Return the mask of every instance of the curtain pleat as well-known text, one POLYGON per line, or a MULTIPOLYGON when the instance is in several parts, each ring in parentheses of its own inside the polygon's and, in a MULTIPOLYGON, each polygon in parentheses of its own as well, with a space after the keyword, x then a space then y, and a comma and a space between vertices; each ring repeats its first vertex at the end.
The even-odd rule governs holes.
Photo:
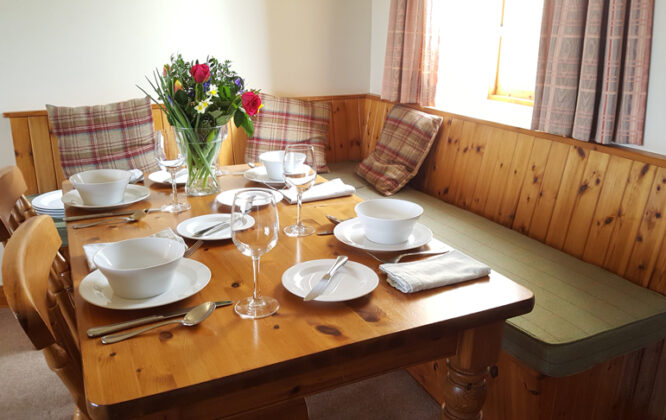
POLYGON ((599 143, 623 143, 642 144, 647 94, 654 0, 545 0, 541 36, 532 129, 599 143))
POLYGON ((426 0, 392 0, 390 8, 387 42, 381 98, 395 102, 406 103, 417 103, 428 106, 434 105, 435 92, 437 80, 437 70, 439 58, 439 33, 435 32, 436 26, 432 17, 430 1, 426 0))

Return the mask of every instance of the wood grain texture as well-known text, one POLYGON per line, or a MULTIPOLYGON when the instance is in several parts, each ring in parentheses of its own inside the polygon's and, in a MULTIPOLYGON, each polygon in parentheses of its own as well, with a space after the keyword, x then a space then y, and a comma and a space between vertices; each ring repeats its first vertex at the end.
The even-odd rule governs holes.
MULTIPOLYGON (((153 311, 110 311, 90 305, 77 296, 76 304, 87 397, 99 407, 93 415, 110 414, 121 416, 135 414, 136 410, 178 412, 186 405, 188 416, 208 415, 212 412, 222 416, 295 398, 355 380, 455 353, 460 333, 530 309, 533 302, 530 292, 495 273, 479 281, 409 295, 400 293, 384 281, 368 296, 348 302, 323 304, 319 302, 307 303, 288 292, 281 284, 281 273, 298 262, 344 254, 378 272, 378 263, 365 254, 338 241, 334 237, 314 235, 298 239, 281 236, 276 247, 263 257, 260 284, 265 294, 275 297, 281 305, 277 315, 257 321, 242 320, 229 308, 221 308, 197 328, 188 329, 169 327, 126 341, 106 346, 84 334, 89 327, 128 319, 153 311), (182 355, 203 348, 194 359, 186 360, 182 355)), ((180 214, 152 213, 132 225, 102 226, 76 230, 68 226, 73 279, 77 286, 89 271, 82 253, 82 244, 144 236, 176 225, 181 221, 197 215, 230 210, 209 197, 189 198, 192 210, 180 214)), ((235 301, 252 293, 250 259, 242 255, 230 241, 217 241, 205 245, 191 257, 209 266, 214 276, 206 288, 194 296, 171 306, 189 306, 203 301, 227 298, 235 301)), ((326 213, 342 214, 352 212, 358 197, 346 197, 328 201, 303 204, 303 213, 306 224, 327 225, 326 213)), ((477 366, 499 347, 499 340, 490 338, 481 350, 472 345, 467 363, 477 366)), ((169 189, 148 182, 152 196, 132 208, 156 207, 168 200, 169 189)), ((293 223, 296 206, 279 203, 281 225, 293 223)), ((240 177, 221 177, 222 189, 255 185, 240 177)), ((85 213, 68 207, 67 215, 85 213)))
MULTIPOLYGON (((560 418, 597 420, 618 419, 633 419, 662 420, 666 406, 666 351, 663 340, 647 347, 602 363, 584 372, 571 376, 559 378, 548 377, 528 368, 506 352, 502 351, 497 362, 496 374, 487 378, 487 395, 483 413, 486 420, 524 420, 560 418)), ((445 393, 440 383, 449 376, 445 358, 406 369, 434 398, 442 403, 445 393)))
MULTIPOLYGON (((660 236, 665 230, 662 216, 666 211, 666 203, 657 189, 666 161, 663 156, 627 148, 599 145, 461 116, 415 105, 415 109, 444 117, 444 123, 430 153, 411 185, 429 194, 479 214, 661 293, 666 295, 666 246, 660 236), (626 183, 622 180, 631 164, 626 183)), ((327 156, 330 161, 362 159, 370 154, 381 134, 385 118, 393 104, 371 95, 311 96, 303 99, 331 102, 332 107, 327 156)), ((34 153, 42 154, 46 148, 32 145, 29 119, 46 118, 46 111, 4 113, 11 123, 17 163, 28 183, 28 193, 44 192, 38 184, 47 182, 44 176, 37 177, 34 153)), ((247 138, 242 130, 231 127, 220 156, 220 165, 243 164, 247 138)), ((57 186, 61 185, 56 139, 51 132, 50 141, 57 186)), ((163 113, 154 106, 155 127, 173 136, 163 113)))

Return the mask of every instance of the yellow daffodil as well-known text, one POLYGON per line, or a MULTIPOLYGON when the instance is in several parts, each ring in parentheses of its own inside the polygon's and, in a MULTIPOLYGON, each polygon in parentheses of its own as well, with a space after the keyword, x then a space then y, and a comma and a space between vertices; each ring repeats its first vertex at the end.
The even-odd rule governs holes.
POLYGON ((205 112, 205 111, 209 105, 209 102, 206 100, 202 101, 200 101, 195 107, 196 111, 200 114, 204 114, 205 112))

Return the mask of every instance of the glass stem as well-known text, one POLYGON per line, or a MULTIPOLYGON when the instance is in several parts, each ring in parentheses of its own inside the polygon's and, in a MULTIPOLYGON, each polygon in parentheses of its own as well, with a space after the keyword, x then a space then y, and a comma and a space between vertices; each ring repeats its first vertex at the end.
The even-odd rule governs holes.
POLYGON ((260 257, 258 257, 252 256, 253 270, 253 277, 254 285, 253 300, 257 300, 261 297, 258 283, 258 279, 260 270, 260 257))
POLYGON ((173 204, 178 204, 177 195, 177 187, 175 179, 176 179, 175 170, 175 168, 169 168, 169 171, 171 175, 172 193, 172 200, 173 204))
POLYGON ((302 192, 299 190, 297 193, 297 223, 296 223, 299 228, 302 226, 301 221, 301 214, 302 196, 302 192))

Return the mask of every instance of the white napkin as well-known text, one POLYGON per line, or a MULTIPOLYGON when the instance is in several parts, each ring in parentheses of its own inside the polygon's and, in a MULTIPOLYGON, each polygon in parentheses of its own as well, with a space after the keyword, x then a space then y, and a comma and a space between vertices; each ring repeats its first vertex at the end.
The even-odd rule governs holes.
MULTIPOLYGON (((316 185, 305 191, 302 196, 302 202, 307 202, 346 196, 354 194, 356 190, 353 186, 344 184, 340 177, 332 180, 316 185)), ((287 201, 291 204, 297 203, 297 192, 295 186, 289 189, 280 191, 284 196, 287 201)))
MULTIPOLYGON (((96 243, 94 244, 89 244, 83 245, 83 249, 86 256, 87 261, 88 265, 91 270, 97 269, 93 262, 93 258, 97 252, 110 243, 96 243)), ((185 245, 186 245, 185 241, 179 236, 170 228, 168 228, 149 236, 152 237, 157 237, 170 239, 175 240, 185 245)))
POLYGON ((397 289, 405 293, 411 293, 419 291, 453 284, 486 276, 491 272, 489 267, 457 250, 453 250, 445 254, 418 261, 405 263, 382 264, 378 267, 388 275, 387 282, 397 289))

